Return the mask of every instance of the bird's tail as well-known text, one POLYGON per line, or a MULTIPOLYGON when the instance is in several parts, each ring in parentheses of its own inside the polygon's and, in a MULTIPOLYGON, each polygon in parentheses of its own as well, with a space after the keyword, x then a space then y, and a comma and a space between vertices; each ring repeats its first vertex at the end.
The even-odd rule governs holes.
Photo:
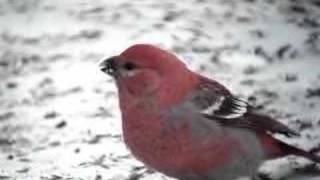
POLYGON ((320 156, 317 155, 318 152, 320 152, 320 148, 318 151, 317 149, 309 151, 309 152, 299 148, 292 146, 281 141, 276 139, 269 135, 266 135, 263 139, 263 143, 266 148, 268 150, 270 157, 270 158, 274 158, 288 155, 292 155, 301 156, 306 158, 316 163, 320 163, 320 156))
POLYGON ((317 155, 316 152, 309 152, 304 150, 290 145, 280 141, 278 142, 282 151, 283 153, 284 151, 284 155, 295 155, 304 157, 314 162, 319 163, 320 163, 320 156, 317 155))
POLYGON ((320 163, 320 156, 317 155, 316 152, 302 150, 302 149, 289 145, 280 141, 279 140, 281 150, 286 154, 283 155, 295 155, 304 157, 314 162, 319 163, 320 163))

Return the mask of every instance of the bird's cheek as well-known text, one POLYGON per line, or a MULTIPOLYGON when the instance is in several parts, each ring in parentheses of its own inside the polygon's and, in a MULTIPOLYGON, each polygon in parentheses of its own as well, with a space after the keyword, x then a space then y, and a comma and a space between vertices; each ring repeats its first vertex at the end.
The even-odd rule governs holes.
POLYGON ((131 94, 137 96, 141 96, 150 95, 156 92, 160 86, 160 79, 158 74, 153 72, 146 72, 142 73, 139 73, 138 75, 131 77, 127 78, 123 80, 126 87, 131 94))

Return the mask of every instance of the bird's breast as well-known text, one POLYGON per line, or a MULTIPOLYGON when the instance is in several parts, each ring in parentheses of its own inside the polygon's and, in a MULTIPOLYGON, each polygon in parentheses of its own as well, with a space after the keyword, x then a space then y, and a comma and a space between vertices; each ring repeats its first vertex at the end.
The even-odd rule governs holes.
MULTIPOLYGON (((185 119, 175 119, 174 124, 165 116, 157 115, 159 116, 150 115, 140 112, 131 112, 129 116, 123 116, 123 132, 125 143, 136 157, 147 165, 168 175, 177 176, 176 174, 187 173, 198 173, 209 172, 216 167, 223 166, 230 161, 231 156, 234 154, 231 151, 237 150, 234 147, 238 148, 239 154, 243 150, 237 146, 237 141, 223 133, 223 131, 209 133, 205 133, 205 136, 197 136, 198 132, 194 132, 195 128, 189 120, 185 119)), ((201 132, 201 128, 196 130, 201 132)))

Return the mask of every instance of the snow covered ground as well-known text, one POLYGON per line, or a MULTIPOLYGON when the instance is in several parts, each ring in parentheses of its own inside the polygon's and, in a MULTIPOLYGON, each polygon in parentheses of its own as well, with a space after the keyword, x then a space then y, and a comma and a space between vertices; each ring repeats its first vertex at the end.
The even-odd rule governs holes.
MULTIPOLYGON (((134 43, 152 43, 175 52, 193 69, 209 77, 216 77, 240 96, 246 98, 263 112, 273 116, 293 129, 301 133, 301 137, 290 139, 280 136, 280 138, 307 150, 320 146, 320 2, 316 0, 194 0, 181 1, 167 0, 103 0, 55 0, 0 0, 0 166, 0 179, 9 180, 13 179, 24 180, 30 179, 53 180, 67 179, 78 180, 82 179, 107 180, 148 180, 169 180, 169 178, 147 169, 132 157, 122 142, 121 131, 121 124, 116 93, 112 80, 100 72, 97 65, 101 59, 118 53, 134 43)), ((291 170, 286 159, 268 163, 261 169, 271 177, 291 170)), ((292 179, 319 179, 320 177, 307 177, 293 176, 292 179)))

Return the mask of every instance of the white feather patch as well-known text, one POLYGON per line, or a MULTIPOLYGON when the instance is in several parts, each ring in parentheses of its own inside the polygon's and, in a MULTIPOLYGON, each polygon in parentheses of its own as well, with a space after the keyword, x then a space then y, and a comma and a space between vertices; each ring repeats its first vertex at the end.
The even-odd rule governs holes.
POLYGON ((216 110, 220 109, 221 106, 225 98, 221 96, 218 100, 219 101, 214 101, 216 102, 207 108, 201 111, 201 113, 208 114, 213 114, 216 110))
POLYGON ((142 73, 141 69, 137 69, 131 70, 121 69, 120 71, 120 75, 123 77, 131 77, 136 75, 140 73, 141 71, 142 73))
POLYGON ((236 99, 232 99, 232 106, 231 104, 229 108, 229 112, 218 112, 223 108, 227 108, 222 106, 227 106, 224 103, 225 100, 229 100, 231 99, 226 99, 226 97, 221 97, 216 101, 215 101, 212 105, 201 111, 201 112, 205 114, 221 116, 221 117, 229 119, 237 118, 243 116, 247 111, 247 106, 248 108, 247 102, 236 99))

